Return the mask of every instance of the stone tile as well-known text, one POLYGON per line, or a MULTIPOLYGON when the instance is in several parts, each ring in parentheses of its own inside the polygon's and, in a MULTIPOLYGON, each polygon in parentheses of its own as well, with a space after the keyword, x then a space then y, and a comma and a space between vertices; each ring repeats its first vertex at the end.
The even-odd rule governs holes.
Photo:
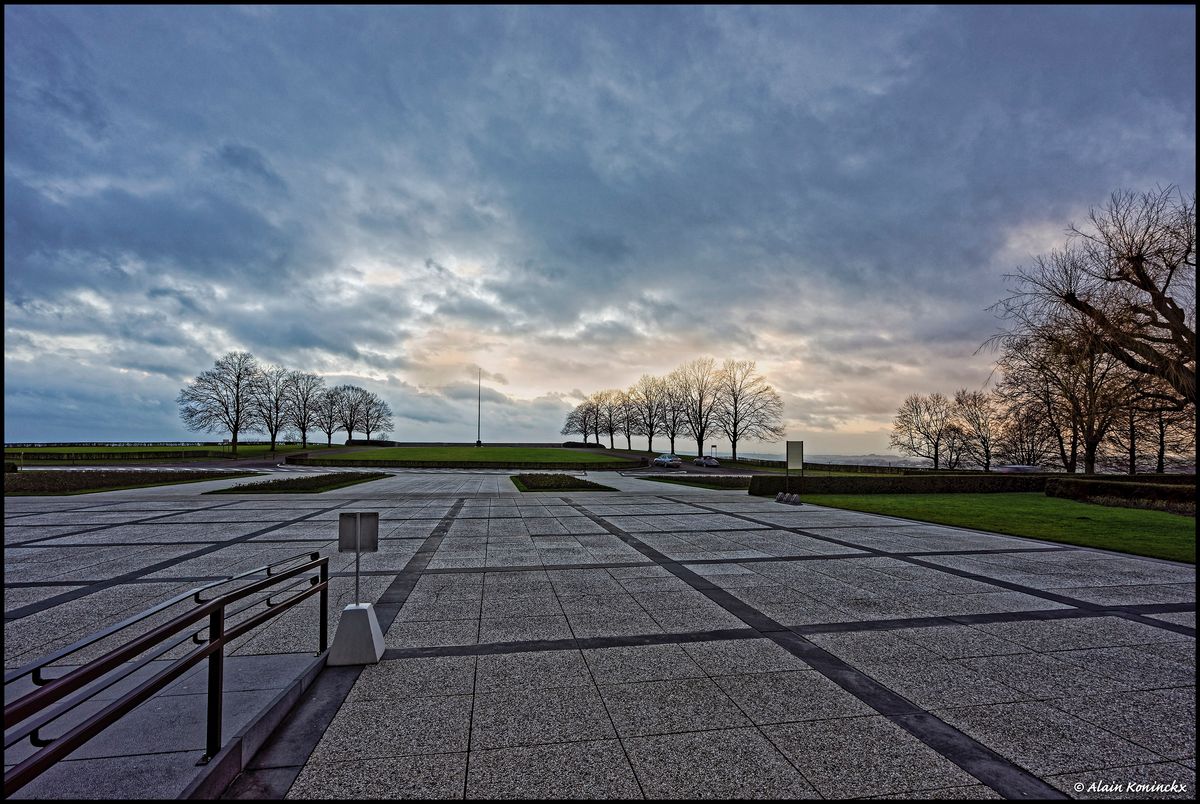
POLYGON ((1167 759, 1187 759, 1195 756, 1195 734, 1196 702, 1194 685, 1175 689, 1155 691, 1135 691, 1078 696, 1049 701, 1054 707, 1146 748, 1167 759))
POLYGON ((881 664, 872 666, 867 673, 887 687, 925 709, 978 705, 1026 700, 1031 696, 1003 684, 991 677, 982 675, 950 659, 926 662, 881 664))
POLYGON ((612 721, 622 737, 672 733, 708 729, 733 728, 751 725, 749 720, 726 694, 709 679, 683 679, 679 680, 600 685, 600 691, 612 721))
POLYGON ((798 771, 756 729, 730 729, 726 730, 629 738, 623 741, 646 797, 653 799, 790 799, 818 797, 812 787, 798 771))
POLYGON ((1135 689, 1151 689, 1191 684, 1195 682, 1195 655, 1188 643, 1167 643, 1163 646, 1128 646, 1052 652, 1046 655, 1058 660, 1086 668, 1135 689), (1178 652, 1183 655, 1164 655, 1160 652, 1162 647, 1184 648, 1178 652))
POLYGON ((908 800, 953 800, 957 801, 976 800, 1003 799, 1001 795, 985 785, 977 785, 929 790, 908 791, 901 793, 878 796, 867 796, 866 799, 871 800, 901 799, 908 800))
POLYGON ((573 635, 566 618, 560 614, 556 616, 546 616, 487 618, 481 619, 479 623, 479 639, 479 644, 536 640, 570 639, 573 635))
POLYGON ((475 799, 628 799, 641 797, 641 791, 620 743, 615 739, 472 751, 465 797, 475 799))
POLYGON ((704 677, 706 673, 677 645, 653 645, 653 646, 619 647, 586 650, 582 653, 597 684, 608 684, 704 677))
POLYGON ((874 714, 873 710, 833 682, 813 670, 718 677, 714 680, 751 720, 757 725, 863 716, 874 714))
POLYGON ((365 667, 346 699, 349 702, 374 700, 378 701, 401 700, 412 697, 470 695, 474 690, 476 657, 440 657, 388 660, 365 667))
POLYGON ((1195 799, 1196 779, 1194 770, 1179 763, 1157 763, 1130 767, 1051 776, 1046 781, 1073 798, 1085 800, 1092 799, 1118 799, 1122 800, 1167 799, 1185 800, 1195 799))
POLYGON ((844 798, 973 785, 979 782, 883 716, 874 716, 766 726, 761 730, 825 797, 844 798))
POLYGON ((567 618, 575 638, 580 639, 599 637, 640 635, 664 633, 663 629, 645 612, 619 615, 586 612, 584 613, 568 613, 567 618))
POLYGON ((807 664, 767 638, 686 643, 682 646, 685 652, 711 676, 790 671, 810 669, 807 664))
POLYGON ((461 798, 467 762, 465 753, 456 753, 335 762, 312 761, 303 768, 285 797, 291 799, 379 800, 384 799, 438 799, 461 798))
POLYGON ((953 659, 1026 653, 1030 652, 1029 648, 1001 638, 967 625, 949 625, 928 627, 899 629, 889 632, 894 636, 913 642, 946 658, 953 659))
POLYGON ((391 701, 386 707, 374 700, 347 702, 341 707, 312 754, 312 761, 331 762, 437 753, 466 752, 471 721, 472 696, 456 696, 414 698, 391 701))
POLYGON ((1115 617, 1101 617, 1064 620, 1000 623, 983 624, 976 627, 991 634, 1040 652, 1146 644, 1161 642, 1182 641, 1187 637, 1170 631, 1115 617))
POLYGON ((1094 669, 1060 660, 1049 654, 1023 654, 1010 656, 977 657, 958 660, 958 663, 1006 686, 1024 693, 1033 699, 1052 699, 1064 696, 1084 694, 1100 691, 1116 691, 1128 689, 1128 685, 1100 674, 1094 669))
POLYGON ((535 689, 549 689, 566 687, 593 686, 591 674, 580 651, 570 650, 487 655, 478 657, 476 681, 478 693, 483 694, 512 688, 535 689))
POLYGON ((611 738, 616 736, 600 696, 594 687, 573 686, 566 688, 544 689, 512 689, 476 696, 471 738, 472 750, 532 745, 557 742, 611 738))
POLYGON ((389 648, 426 647, 478 644, 479 620, 451 620, 449 621, 417 622, 394 622, 385 635, 385 645, 389 648))
POLYGON ((1003 756, 1041 776, 1104 768, 1124 767, 1156 762, 1161 758, 1145 749, 1042 702, 1024 702, 954 709, 938 710, 934 714, 1003 756))

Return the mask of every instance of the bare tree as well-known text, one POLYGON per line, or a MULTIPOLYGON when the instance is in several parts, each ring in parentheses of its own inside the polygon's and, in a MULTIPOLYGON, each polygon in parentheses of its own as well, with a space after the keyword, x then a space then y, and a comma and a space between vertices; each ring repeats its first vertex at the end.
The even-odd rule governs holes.
POLYGON ((607 434, 610 440, 610 449, 614 447, 613 439, 615 435, 621 428, 621 408, 620 391, 610 389, 596 392, 589 398, 594 405, 598 421, 598 427, 599 431, 607 434))
POLYGON ((1066 472, 1077 472, 1081 451, 1084 473, 1094 473, 1099 452, 1108 431, 1130 400, 1129 371, 1115 358, 1094 348, 1093 324, 1076 314, 1069 314, 1030 329, 1026 335, 1006 337, 1004 352, 997 364, 1006 376, 1002 382, 1007 394, 1019 401, 1037 400, 1047 421, 1054 428, 1062 465, 1066 472))
POLYGON ((315 374, 297 371, 292 371, 288 379, 288 411, 289 425, 296 427, 302 437, 302 448, 307 448, 307 431, 317 427, 316 417, 319 398, 325 390, 324 379, 315 374))
POLYGON ((700 358, 688 362, 676 369, 678 386, 682 395, 684 419, 690 434, 697 444, 697 456, 704 456, 704 447, 707 436, 714 424, 718 401, 719 382, 713 358, 700 358))
POLYGON ((635 405, 628 392, 619 390, 614 392, 616 402, 615 406, 618 412, 617 422, 619 431, 623 434, 627 442, 627 449, 632 451, 632 436, 640 432, 640 423, 635 405))
POLYGON ((361 426, 366 435, 368 442, 371 438, 371 432, 385 433, 393 428, 392 413, 389 404, 376 394, 367 392, 367 397, 364 405, 361 418, 361 426))
POLYGON ((671 455, 676 453, 676 438, 683 433, 686 426, 686 418, 685 411, 686 397, 679 372, 674 370, 664 380, 664 404, 661 421, 663 434, 669 439, 671 455))
POLYGON ((930 459, 935 469, 940 467, 948 429, 951 424, 952 410, 950 400, 941 393, 934 393, 926 397, 911 394, 902 403, 894 420, 890 444, 905 454, 930 459))
POLYGON ((785 437, 785 431, 782 423, 783 403, 779 395, 756 370, 756 361, 726 360, 718 375, 718 398, 715 416, 718 425, 731 445, 732 459, 737 462, 737 442, 748 438, 772 443, 785 437))
POLYGON ((1032 266, 1010 276, 1015 283, 1013 295, 996 305, 1003 316, 1017 320, 1053 318, 1059 309, 1073 310, 1090 321, 1096 333, 1094 345, 1133 371, 1163 380, 1176 401, 1196 404, 1195 196, 1187 198, 1170 187, 1138 195, 1128 191, 1114 192, 1105 208, 1091 210, 1090 225, 1085 230, 1073 226, 1067 247, 1036 258, 1032 266))
POLYGON ((1055 436, 1038 401, 1023 401, 1007 405, 1004 410, 1001 427, 994 454, 999 460, 1011 464, 1030 466, 1041 466, 1049 460, 1053 453, 1055 436))
POLYGON ((368 392, 360 387, 351 385, 340 385, 335 390, 339 392, 338 399, 337 419, 341 428, 347 430, 347 441, 351 440, 353 431, 362 429, 363 412, 368 399, 368 392))
POLYGON ((252 408, 257 422, 269 436, 271 453, 275 453, 277 436, 287 425, 290 419, 290 371, 283 366, 269 365, 260 368, 251 382, 252 408))
POLYGON ((664 379, 643 374, 636 384, 629 389, 628 393, 633 414, 637 420, 636 434, 647 436, 647 451, 653 452, 652 442, 655 435, 663 432, 663 421, 664 410, 668 403, 666 385, 664 379))
POLYGON ((332 446, 332 436, 340 427, 338 412, 341 406, 341 393, 338 388, 332 389, 323 389, 315 401, 314 412, 314 424, 319 430, 327 435, 327 446, 332 446))
POLYGON ((964 435, 964 457, 985 471, 990 470, 997 443, 1002 429, 1003 413, 1003 402, 993 393, 986 393, 982 391, 969 391, 964 388, 955 392, 953 415, 954 420, 964 435))
POLYGON ((257 430, 251 401, 252 397, 251 386, 258 369, 256 359, 248 352, 235 351, 228 353, 216 361, 214 368, 201 373, 186 387, 181 390, 177 398, 181 417, 188 429, 195 431, 218 432, 230 432, 232 452, 236 457, 240 432, 257 430))
POLYGON ((582 404, 577 406, 569 412, 560 433, 561 435, 568 436, 574 433, 582 433, 584 443, 587 443, 588 434, 590 430, 590 425, 586 417, 586 413, 582 404))

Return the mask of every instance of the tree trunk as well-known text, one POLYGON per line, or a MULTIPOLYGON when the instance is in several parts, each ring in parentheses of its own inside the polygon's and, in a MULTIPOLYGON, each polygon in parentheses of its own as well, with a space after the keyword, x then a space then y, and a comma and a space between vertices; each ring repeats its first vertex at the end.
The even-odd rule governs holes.
POLYGON ((1128 475, 1137 475, 1136 458, 1136 437, 1135 416, 1132 410, 1129 414, 1129 428, 1128 435, 1129 439, 1128 450, 1128 475))
POLYGON ((627 433, 626 435, 627 443, 627 450, 632 452, 632 447, 631 434, 627 433))
POLYGON ((671 454, 675 453, 675 436, 669 436, 671 450, 671 454))
POLYGON ((307 431, 302 429, 302 449, 307 449, 307 431))
POLYGON ((231 433, 232 436, 231 441, 231 455, 235 460, 237 456, 238 438, 238 434, 236 430, 231 433))
POLYGON ((731 445, 732 461, 735 462, 737 461, 737 439, 731 439, 731 445))
POLYGON ((609 434, 610 436, 610 449, 614 449, 614 434, 610 432, 609 434))
POLYGON ((652 436, 648 436, 648 443, 647 452, 653 452, 652 441, 652 436))
POLYGON ((1165 473, 1165 438, 1166 428, 1165 417, 1160 413, 1158 417, 1158 443, 1156 453, 1156 473, 1161 474, 1165 473))

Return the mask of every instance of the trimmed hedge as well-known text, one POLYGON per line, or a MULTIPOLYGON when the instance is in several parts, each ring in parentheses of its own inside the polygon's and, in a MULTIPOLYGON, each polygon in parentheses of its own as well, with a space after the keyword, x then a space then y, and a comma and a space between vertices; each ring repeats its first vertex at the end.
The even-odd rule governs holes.
POLYGON ((17 463, 5 462, 5 473, 15 473, 19 471, 17 463))
POLYGON ((609 449, 604 445, 599 443, 585 442, 563 442, 561 447, 568 448, 578 448, 601 449, 609 449))
POLYGON ((1064 478, 1051 478, 1046 483, 1045 492, 1047 496, 1058 497, 1076 500, 1085 500, 1093 498, 1114 498, 1124 500, 1137 500, 1176 503, 1189 503, 1195 501, 1196 489, 1194 483, 1190 485, 1162 482, 1151 482, 1064 478))
MULTIPOLYGON (((78 461, 101 460, 141 460, 195 458, 226 458, 231 457, 230 451, 210 450, 193 450, 187 451, 123 452, 106 453, 102 452, 78 453, 36 452, 18 452, 14 455, 27 462, 38 461, 78 461)), ((13 457, 14 453, 6 453, 8 457, 13 457)))
POLYGON ((616 491, 616 489, 596 483, 586 479, 564 474, 518 474, 510 477, 514 485, 519 491, 525 492, 548 491, 616 491))
POLYGON ((751 495, 772 497, 786 490, 801 494, 863 494, 1043 492, 1047 481, 1046 475, 972 474, 956 474, 930 475, 861 476, 852 475, 813 477, 792 477, 790 487, 785 489, 786 477, 758 475, 752 477, 749 491, 751 495))

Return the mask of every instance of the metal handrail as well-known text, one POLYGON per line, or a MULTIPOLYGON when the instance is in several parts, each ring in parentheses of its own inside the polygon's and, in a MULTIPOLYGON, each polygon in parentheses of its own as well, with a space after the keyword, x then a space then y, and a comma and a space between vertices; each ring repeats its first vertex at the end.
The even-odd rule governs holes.
MULTIPOLYGON (((199 764, 209 762, 221 748, 224 645, 314 595, 320 593, 319 653, 328 648, 328 558, 310 552, 307 562, 279 572, 274 568, 295 561, 295 557, 202 587, 174 598, 53 654, 53 658, 37 661, 11 674, 13 679, 33 674, 36 682, 41 670, 49 663, 194 595, 198 601, 202 590, 266 570, 267 576, 219 597, 211 599, 58 678, 40 681, 41 687, 4 706, 5 729, 35 717, 35 721, 18 727, 19 738, 28 737, 39 750, 4 773, 4 796, 11 795, 206 658, 208 662, 208 701, 206 751, 199 764), (180 632, 192 632, 194 623, 208 616, 208 640, 62 735, 49 741, 39 737, 37 730, 100 691, 94 688, 47 713, 47 709, 180 632), (266 595, 266 609, 226 629, 227 606, 286 580, 316 570, 319 575, 306 579, 310 586, 285 600, 271 603, 281 590, 266 595)), ((190 634, 102 685, 100 689, 106 688, 194 635, 190 634)), ((302 581, 288 585, 284 592, 303 585, 302 581)), ((234 614, 244 612, 256 603, 239 608, 234 614)))
POLYGON ((86 647, 191 597, 198 603, 206 602, 199 596, 206 590, 264 572, 270 577, 272 569, 305 558, 311 560, 317 553, 301 553, 270 564, 251 569, 237 575, 216 580, 184 592, 102 630, 86 636, 75 642, 49 655, 29 664, 5 673, 4 684, 6 685, 26 675, 33 674, 34 685, 41 686, 50 681, 41 676, 42 669, 86 647))

